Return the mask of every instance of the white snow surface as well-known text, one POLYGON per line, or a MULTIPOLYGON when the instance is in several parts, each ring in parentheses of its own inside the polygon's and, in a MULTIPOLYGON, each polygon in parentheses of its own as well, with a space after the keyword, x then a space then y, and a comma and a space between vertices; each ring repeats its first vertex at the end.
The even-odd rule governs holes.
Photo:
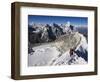
MULTIPOLYGON (((85 59, 81 57, 77 57, 79 56, 75 53, 71 56, 70 55, 70 49, 65 52, 66 53, 61 54, 61 53, 57 48, 56 46, 52 46, 48 44, 44 45, 42 45, 35 47, 31 48, 36 52, 31 53, 33 54, 28 54, 28 66, 50 66, 55 65, 53 66, 60 65, 66 65, 81 64, 87 64, 87 61, 83 60, 85 59)), ((88 45, 86 39, 82 34, 78 33, 78 34, 81 38, 81 39, 75 50, 78 50, 84 52, 86 50, 88 50, 88 45)))

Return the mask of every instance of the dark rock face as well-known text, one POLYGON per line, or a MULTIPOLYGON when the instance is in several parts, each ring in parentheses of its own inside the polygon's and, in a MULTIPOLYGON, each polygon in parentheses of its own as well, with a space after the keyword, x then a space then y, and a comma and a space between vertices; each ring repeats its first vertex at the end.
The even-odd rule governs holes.
MULTIPOLYGON (((59 25, 55 23, 51 24, 53 25, 45 24, 44 25, 42 24, 43 25, 40 24, 28 25, 28 42, 33 45, 37 43, 43 43, 50 42, 54 41, 62 35, 64 35, 65 34, 61 26, 62 25, 59 25)), ((73 30, 74 27, 72 26, 70 26, 69 29, 73 30)), ((29 48, 29 52, 31 49, 32 48, 29 48)), ((29 45, 28 47, 30 47, 29 45)))
POLYGON ((28 29, 28 38, 29 42, 33 44, 36 43, 41 43, 46 42, 53 41, 58 37, 64 34, 63 31, 63 30, 58 24, 54 23, 53 24, 51 27, 49 24, 46 24, 43 28, 45 28, 45 30, 40 27, 42 27, 43 26, 37 27, 37 28, 41 28, 41 29, 36 29, 36 28, 36 26, 30 26, 29 24, 28 29), (38 32, 35 31, 39 30, 38 31, 38 32))
POLYGON ((29 38, 29 42, 35 44, 33 43, 37 43, 41 42, 40 36, 41 38, 41 33, 29 33, 28 40, 29 38))
POLYGON ((54 41, 56 38, 55 34, 54 34, 51 26, 47 25, 46 27, 48 28, 47 31, 49 39, 49 41, 54 41))
POLYGON ((74 26, 70 25, 70 29, 73 30, 74 30, 74 26))
POLYGON ((88 61, 88 54, 87 50, 85 50, 82 46, 78 47, 80 48, 80 50, 74 51, 78 56, 79 57, 83 57, 81 58, 85 59, 85 61, 88 61))
POLYGON ((63 31, 63 30, 58 24, 54 23, 53 24, 53 29, 55 29, 54 33, 56 36, 57 37, 58 37, 64 34, 63 31))

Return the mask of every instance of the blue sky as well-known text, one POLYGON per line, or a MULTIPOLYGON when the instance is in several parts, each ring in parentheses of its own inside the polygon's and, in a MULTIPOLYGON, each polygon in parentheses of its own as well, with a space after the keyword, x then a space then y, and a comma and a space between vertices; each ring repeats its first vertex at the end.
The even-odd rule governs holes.
POLYGON ((79 25, 83 26, 87 26, 88 24, 88 18, 86 17, 76 17, 62 16, 50 16, 36 15, 28 15, 28 22, 29 24, 34 23, 50 24, 54 23, 61 24, 66 24, 68 21, 72 24, 70 25, 75 25, 78 26, 76 25, 80 26, 79 25))

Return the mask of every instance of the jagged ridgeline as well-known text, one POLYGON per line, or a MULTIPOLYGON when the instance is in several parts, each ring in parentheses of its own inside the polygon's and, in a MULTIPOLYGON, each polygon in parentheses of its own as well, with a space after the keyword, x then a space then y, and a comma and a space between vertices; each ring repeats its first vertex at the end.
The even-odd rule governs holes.
POLYGON ((67 27, 62 25, 60 26, 57 24, 53 23, 53 24, 51 27, 49 24, 43 25, 37 25, 29 26, 29 36, 28 34, 29 40, 29 46, 27 47, 31 47, 31 48, 36 46, 45 45, 50 44, 48 45, 56 46, 60 51, 60 52, 64 53, 66 51, 71 48, 75 48, 77 45, 80 39, 80 36, 79 38, 78 33, 73 31, 74 29, 75 28, 71 25, 69 25, 69 28, 68 26, 66 32, 63 32, 66 30, 62 28, 67 27))
POLYGON ((28 42, 28 51, 29 57, 27 58, 29 58, 28 62, 29 66, 37 66, 54 65, 63 65, 80 64, 86 64, 88 61, 87 45, 86 36, 85 38, 83 34, 82 34, 76 30, 75 30, 73 25, 60 25, 53 23, 52 25, 46 24, 34 24, 31 26, 29 26, 28 31, 29 35, 28 36, 29 41, 28 42))
POLYGON ((55 23, 54 22, 51 26, 48 24, 33 24, 32 26, 28 25, 28 39, 31 44, 42 43, 51 42, 55 40, 61 36, 62 35, 67 34, 65 33, 69 33, 73 30, 73 26, 71 24, 68 28, 67 26, 67 30, 66 29, 65 30, 66 26, 62 25, 59 25, 55 23))
POLYGON ((72 48, 74 48, 75 49, 80 42, 81 38, 78 33, 79 32, 74 32, 76 33, 66 34, 61 36, 55 40, 53 45, 57 47, 60 51, 61 52, 63 53, 72 48))
POLYGON ((44 45, 48 45, 52 47, 56 47, 61 53, 63 53, 70 49, 71 48, 76 48, 79 43, 81 39, 81 38, 77 32, 70 34, 66 34, 61 36, 54 41, 53 42, 43 43, 37 43, 32 45, 31 43, 31 47, 40 46, 44 45))

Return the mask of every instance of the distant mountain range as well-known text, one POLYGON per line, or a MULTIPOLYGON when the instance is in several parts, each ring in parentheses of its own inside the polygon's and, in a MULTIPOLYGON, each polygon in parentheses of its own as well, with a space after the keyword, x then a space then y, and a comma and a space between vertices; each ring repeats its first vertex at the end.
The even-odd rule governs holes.
POLYGON ((28 25, 28 38, 29 42, 33 44, 36 43, 50 42, 56 40, 57 37, 58 39, 58 37, 67 33, 72 33, 70 32, 74 31, 74 26, 70 25, 69 26, 65 25, 61 25, 63 24, 59 25, 55 23, 51 24, 53 25, 45 24, 38 24, 28 25))
POLYGON ((88 37, 88 31, 87 27, 76 27, 76 29, 79 33, 83 34, 87 39, 88 37))

